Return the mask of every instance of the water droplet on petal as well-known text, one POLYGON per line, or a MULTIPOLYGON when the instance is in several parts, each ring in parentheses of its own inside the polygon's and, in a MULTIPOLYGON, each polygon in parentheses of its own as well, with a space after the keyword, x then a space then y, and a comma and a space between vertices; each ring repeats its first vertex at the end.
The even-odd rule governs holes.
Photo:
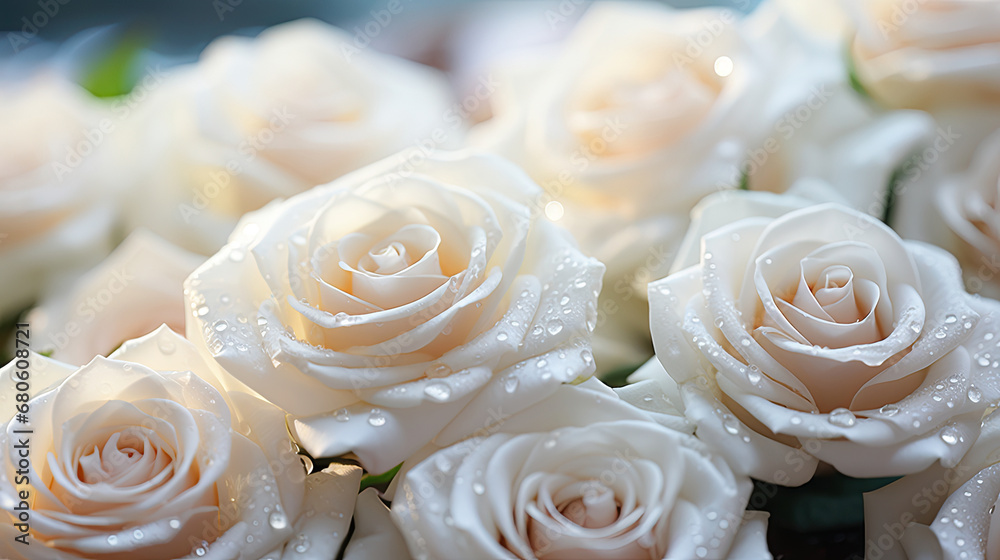
POLYGON ((380 409, 375 408, 370 411, 368 419, 369 424, 375 427, 379 427, 385 425, 386 421, 386 418, 380 409))
POLYGON ((556 335, 563 330, 563 325, 560 320, 556 319, 549 323, 547 330, 550 335, 556 335))
POLYGON ((516 375, 510 374, 505 378, 504 383, 504 388, 507 393, 512 393, 518 388, 519 381, 516 375))
POLYGON ((348 422, 350 419, 350 414, 346 408, 343 408, 336 411, 334 415, 335 420, 339 422, 348 422))
POLYGON ((728 414, 724 416, 722 424, 725 430, 730 434, 736 435, 740 432, 739 426, 739 422, 732 416, 728 414))
POLYGON ((879 412, 883 415, 888 417, 895 416, 900 411, 899 407, 895 404, 886 404, 879 409, 879 412))
POLYGON ((477 495, 481 495, 485 493, 485 489, 484 485, 478 482, 477 482, 472 485, 473 492, 474 491, 477 495))
POLYGON ((956 322, 958 320, 956 316, 952 314, 949 314, 945 316, 944 321, 946 324, 952 324, 956 322))
POLYGON ((169 526, 173 529, 179 529, 182 525, 179 519, 172 519, 170 520, 169 521, 169 526))
POLYGON ((110 535, 107 537, 107 541, 109 545, 114 546, 118 544, 118 537, 115 535, 110 535))
POLYGON ((503 342, 507 340, 508 340, 508 334, 505 332, 500 331, 502 332, 497 333, 496 338, 498 341, 503 342))
POLYGON ((424 389, 424 393, 436 401, 443 402, 449 399, 451 395, 451 387, 445 383, 433 383, 428 385, 424 389))
POLYGON ((943 442, 949 445, 954 445, 959 442, 959 438, 957 433, 951 428, 947 428, 940 433, 940 437, 943 442))
POLYGON ((294 550, 299 553, 304 553, 308 551, 310 547, 310 542, 308 538, 305 534, 299 534, 296 539, 295 543, 294 550))
POLYGON ((972 385, 968 390, 967 395, 970 402, 975 403, 979 403, 982 398, 982 393, 980 389, 972 385))
POLYGON ((828 420, 831 424, 842 427, 850 427, 854 426, 856 422, 856 418, 852 412, 845 408, 837 408, 830 413, 828 420))
POLYGON ((269 525, 275 529, 280 530, 286 528, 288 524, 288 520, 286 515, 280 511, 276 511, 271 513, 268 519, 269 525))
POLYGON ((442 378, 451 375, 453 372, 448 365, 441 363, 436 363, 424 371, 425 375, 429 378, 442 378))

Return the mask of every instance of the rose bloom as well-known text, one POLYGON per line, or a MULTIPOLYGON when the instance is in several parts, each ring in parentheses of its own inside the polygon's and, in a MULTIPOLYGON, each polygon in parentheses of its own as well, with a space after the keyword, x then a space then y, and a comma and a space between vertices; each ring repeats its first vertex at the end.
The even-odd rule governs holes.
POLYGON ((589 336, 596 320, 596 294, 601 286, 602 264, 581 254, 568 233, 536 217, 541 190, 517 168, 494 156, 457 152, 422 158, 420 152, 405 152, 336 181, 245 216, 228 244, 188 279, 186 289, 190 313, 187 336, 202 345, 232 376, 229 382, 251 389, 292 414, 298 441, 314 456, 336 456, 353 450, 371 472, 385 472, 444 430, 443 439, 460 437, 546 397, 561 383, 588 376, 595 370, 589 336))
MULTIPOLYGON (((0 392, 3 423, 0 502, 12 518, 0 526, 0 556, 17 560, 134 559, 170 559, 182 557, 229 559, 289 558, 293 548, 304 546, 319 557, 333 558, 347 534, 361 475, 359 467, 339 466, 308 477, 284 427, 284 415, 271 405, 245 394, 225 394, 216 389, 215 372, 190 343, 163 326, 145 337, 130 341, 108 358, 99 357, 80 369, 33 353, 28 357, 32 398, 28 403, 30 423, 15 420, 15 391, 0 392), (28 546, 14 540, 22 533, 13 514, 26 506, 30 512, 28 546), (13 449, 29 430, 29 456, 23 459, 13 449), (300 515, 310 511, 324 515, 300 515)), ((0 370, 3 382, 12 388, 21 379, 16 359, 0 370)))
POLYGON ((595 344, 601 370, 634 364, 649 355, 645 299, 633 290, 633 283, 643 284, 665 272, 686 227, 688 210, 704 195, 739 183, 738 166, 753 127, 747 123, 759 110, 761 90, 751 78, 760 64, 738 29, 739 16, 731 11, 714 9, 677 11, 655 4, 614 2, 593 5, 555 52, 532 52, 499 66, 495 73, 498 87, 491 99, 493 118, 470 131, 470 144, 499 153, 517 163, 544 188, 549 199, 545 214, 574 233, 584 251, 605 263, 608 269, 595 344), (715 60, 726 61, 724 71, 715 69, 715 60))
POLYGON ((996 107, 1000 92, 1000 6, 995 2, 970 2, 959 0, 928 0, 914 1, 892 0, 852 0, 847 3, 848 12, 852 14, 856 28, 850 50, 858 75, 864 86, 875 98, 891 106, 935 110, 950 106, 986 104, 996 107))
POLYGON ((276 198, 291 196, 410 146, 421 145, 426 151, 450 146, 459 140, 465 124, 450 108, 451 98, 445 79, 433 69, 367 49, 359 51, 347 33, 314 20, 302 20, 269 28, 255 38, 223 37, 208 45, 197 64, 176 69, 151 91, 149 100, 127 121, 132 133, 122 139, 135 146, 135 156, 149 172, 137 181, 128 216, 130 224, 147 226, 163 237, 189 249, 209 254, 220 248, 240 216, 276 198))
POLYGON ((176 332, 183 332, 186 313, 182 291, 183 281, 205 258, 180 249, 144 230, 136 230, 94 269, 76 279, 70 286, 51 291, 40 306, 32 310, 24 320, 32 326, 32 344, 34 349, 65 363, 83 365, 98 355, 107 356, 126 340, 146 334, 164 323, 176 332))
POLYGON ((1000 497, 1000 415, 995 412, 984 420, 981 434, 964 458, 954 468, 946 469, 937 465, 923 472, 907 476, 879 490, 865 495, 866 543, 870 558, 893 560, 921 559, 932 560, 977 558, 991 560, 1000 559, 1000 514, 996 506, 1000 497))
POLYGON ((116 174, 111 172, 105 143, 111 123, 98 103, 85 91, 58 75, 40 75, 21 83, 0 83, 0 156, 0 284, 4 287, 0 302, 0 317, 8 317, 28 306, 50 280, 87 269, 110 251, 110 232, 115 213, 112 192, 116 174))
POLYGON ((463 558, 582 559, 616 558, 679 559, 708 558, 770 559, 765 540, 766 515, 743 514, 752 488, 749 478, 737 474, 711 447, 693 437, 656 422, 666 415, 641 410, 619 399, 615 392, 594 379, 577 386, 563 386, 550 398, 513 416, 495 433, 473 438, 436 452, 400 475, 404 477, 395 494, 392 511, 413 555, 419 558, 463 558))
POLYGON ((1000 398, 995 351, 997 302, 966 294, 955 259, 939 248, 903 240, 875 218, 834 204, 805 206, 794 198, 758 193, 725 193, 705 199, 694 212, 694 224, 670 276, 650 284, 651 328, 658 359, 672 380, 653 374, 666 384, 676 381, 687 416, 697 422, 699 437, 719 444, 732 461, 746 466, 754 478, 795 486, 810 479, 819 461, 827 462, 846 475, 858 477, 894 476, 920 471, 939 460, 947 466, 955 465, 976 438, 983 409, 1000 398))
POLYGON ((979 147, 969 168, 964 173, 957 173, 947 178, 935 192, 934 206, 952 236, 946 233, 937 237, 939 244, 952 249, 962 264, 966 275, 966 284, 971 291, 994 297, 1000 295, 1000 281, 997 277, 1000 252, 1000 131, 997 131, 979 147))

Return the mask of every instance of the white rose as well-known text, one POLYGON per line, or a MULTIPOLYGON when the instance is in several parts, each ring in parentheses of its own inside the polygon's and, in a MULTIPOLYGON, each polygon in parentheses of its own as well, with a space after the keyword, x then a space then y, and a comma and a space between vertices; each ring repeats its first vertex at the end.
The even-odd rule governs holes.
POLYGON ((0 135, 0 284, 4 287, 0 302, 0 317, 7 317, 29 305, 51 279, 92 266, 110 250, 110 234, 115 212, 111 194, 114 175, 108 163, 103 126, 110 122, 87 92, 55 75, 43 75, 19 84, 0 83, 0 122, 4 122, 0 135))
POLYGON ((875 558, 875 549, 882 560, 957 560, 977 558, 988 560, 1000 560, 1000 513, 996 505, 1000 498, 1000 414, 995 412, 983 421, 982 433, 962 460, 950 470, 936 465, 923 472, 907 476, 877 491, 865 495, 866 545, 872 551, 868 557, 875 558))
POLYGON ((224 37, 207 46, 198 64, 176 70, 151 92, 151 98, 129 123, 134 134, 125 139, 144 151, 135 155, 150 170, 137 187, 128 217, 133 225, 145 225, 169 240, 192 250, 211 254, 221 246, 242 213, 260 208, 272 199, 291 196, 415 144, 429 151, 450 146, 459 140, 464 124, 449 107, 451 100, 444 77, 432 69, 408 61, 357 48, 348 33, 311 19, 271 27, 255 38, 224 37))
POLYGON ((747 477, 739 475, 708 446, 693 437, 656 423, 657 416, 622 402, 613 391, 593 379, 578 386, 563 386, 550 398, 511 417, 492 435, 471 439, 436 452, 406 472, 391 509, 415 558, 487 558, 558 559, 640 558, 659 559, 728 558, 770 558, 765 541, 766 515, 744 513, 752 485, 747 477))
POLYGON ((595 367, 589 344, 603 268, 599 262, 583 256, 567 233, 532 213, 542 192, 520 170, 497 157, 456 152, 414 160, 412 151, 404 153, 246 216, 226 247, 193 274, 186 283, 190 313, 187 336, 205 346, 240 386, 245 385, 292 414, 299 442, 314 456, 334 456, 353 451, 372 472, 385 472, 436 436, 453 440, 542 399, 562 383, 589 376, 595 367))
POLYGON ((406 543, 393 521, 389 510, 378 496, 378 492, 373 488, 368 488, 359 494, 355 508, 354 517, 355 529, 344 553, 344 560, 411 560, 406 543))
POLYGON ((604 262, 609 269, 600 316, 600 352, 598 362, 602 370, 639 361, 650 355, 644 318, 647 312, 644 298, 633 290, 633 283, 643 284, 663 274, 686 227, 688 211, 707 193, 739 184, 738 166, 757 119, 764 81, 757 81, 760 61, 741 35, 736 12, 712 9, 676 11, 656 4, 617 2, 592 5, 557 54, 532 53, 496 71, 499 87, 491 99, 494 118, 472 129, 470 143, 500 153, 521 166, 545 189, 551 200, 545 213, 575 234, 585 252, 604 262))
POLYGON ((802 208, 795 199, 762 193, 724 193, 706 199, 694 213, 695 221, 671 276, 650 284, 651 328, 659 362, 679 385, 686 414, 698 424, 699 437, 719 444, 735 464, 747 465, 751 476, 779 484, 798 485, 810 479, 819 461, 826 461, 846 475, 861 477, 890 476, 917 472, 937 461, 954 466, 975 439, 983 409, 1000 398, 994 342, 998 302, 971 296, 963 290, 957 262, 944 251, 921 243, 902 241, 894 232, 870 216, 831 203, 802 208))
POLYGON ((40 306, 32 310, 24 320, 32 326, 33 348, 56 360, 81 366, 97 355, 106 356, 116 349, 123 341, 141 336, 164 324, 177 332, 183 332, 186 314, 182 292, 183 281, 206 259, 171 245, 145 230, 136 230, 96 267, 73 282, 71 286, 51 291, 40 306))
POLYGON ((964 173, 957 173, 947 178, 937 189, 931 206, 937 210, 951 234, 940 235, 936 240, 938 244, 950 248, 962 263, 966 276, 966 284, 970 290, 994 297, 1000 295, 1000 279, 996 278, 1000 265, 1000 164, 1000 131, 997 131, 979 147, 969 168, 964 173))
POLYGON ((294 548, 306 546, 318 557, 334 557, 348 531, 361 474, 359 467, 340 466, 307 476, 284 427, 284 415, 273 406, 243 393, 224 394, 214 388, 213 365, 205 361, 191 344, 164 326, 141 339, 129 341, 109 358, 99 357, 80 369, 31 353, 27 377, 17 359, 0 370, 5 389, 0 395, 2 413, 0 503, 13 518, 0 525, 0 556, 16 559, 51 560, 142 558, 147 560, 185 558, 257 560, 300 558, 294 548), (29 423, 15 420, 15 386, 21 380, 30 385, 29 423), (30 510, 28 546, 14 540, 20 534, 14 524, 22 499, 30 510), (28 438, 29 456, 21 458, 19 444, 28 438), (29 470, 30 486, 23 484, 18 471, 29 470), (33 430, 27 437, 15 430, 33 430), (300 515, 310 510, 324 515, 300 515))
POLYGON ((769 128, 748 149, 742 168, 746 174, 748 189, 781 193, 792 192, 815 200, 840 202, 875 216, 884 216, 893 175, 909 156, 929 144, 934 132, 934 120, 924 112, 912 110, 883 111, 852 88, 843 50, 842 35, 835 41, 816 33, 815 27, 803 22, 799 8, 808 8, 813 19, 825 18, 820 23, 835 21, 835 2, 817 2, 798 6, 788 1, 763 2, 746 21, 746 32, 769 65, 764 78, 771 84, 762 112, 769 128))
POLYGON ((864 88, 875 97, 891 106, 934 110, 950 106, 988 104, 996 107, 1000 86, 1000 4, 990 1, 934 0, 849 0, 846 7, 855 20, 856 32, 849 50, 864 88))

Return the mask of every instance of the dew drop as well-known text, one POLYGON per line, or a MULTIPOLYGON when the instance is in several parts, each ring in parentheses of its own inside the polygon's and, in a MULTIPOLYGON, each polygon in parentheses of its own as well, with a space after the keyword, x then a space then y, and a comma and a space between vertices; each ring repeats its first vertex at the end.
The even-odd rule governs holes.
POLYGON ((739 433, 739 422, 733 417, 727 414, 723 419, 723 426, 726 431, 730 434, 735 435, 739 433))
POLYGON ((886 404, 879 409, 879 412, 883 415, 889 417, 894 416, 899 413, 900 409, 896 404, 886 404))
POLYGON ((482 495, 485 493, 485 489, 484 485, 478 482, 477 482, 472 485, 472 487, 473 491, 478 495, 482 495))
POLYGON ((181 523, 179 519, 171 519, 170 521, 169 519, 169 524, 170 528, 175 529, 175 530, 180 528, 181 527, 181 523))
POLYGON ((171 338, 162 336, 158 340, 158 347, 162 353, 168 355, 173 353, 176 349, 176 344, 171 338))
POLYGON ((990 361, 988 358, 984 357, 979 357, 977 361, 978 364, 983 367, 987 367, 990 365, 990 361))
POLYGON ((451 369, 448 365, 441 363, 437 363, 426 369, 424 373, 429 378, 441 378, 449 376, 453 373, 451 369))
POLYGON ((970 386, 967 393, 968 398, 970 402, 975 403, 979 403, 982 398, 982 393, 980 389, 974 386, 970 386))
POLYGON ((845 408, 837 408, 830 413, 828 420, 831 424, 842 427, 851 427, 855 425, 856 419, 853 413, 849 410, 845 408))
POLYGON ((110 535, 107 537, 107 541, 109 545, 114 546, 118 544, 118 537, 115 535, 110 535))
POLYGON ((504 388, 507 393, 511 393, 515 392, 518 386, 519 382, 518 378, 515 374, 510 374, 505 378, 504 383, 504 388))
POLYGON ((497 333, 496 338, 498 341, 503 342, 509 339, 507 332, 502 332, 497 333))
POLYGON ((298 534, 295 545, 294 550, 299 553, 304 553, 308 551, 310 547, 310 542, 308 538, 305 534, 298 534))
POLYGON ((350 420, 350 416, 349 412, 345 407, 336 411, 334 415, 335 420, 339 422, 347 422, 350 420))
POLYGON ((956 322, 958 320, 956 316, 952 314, 949 314, 945 316, 944 321, 946 324, 952 324, 956 322))
MULTIPOLYGON (((431 398, 437 401, 442 402, 447 401, 451 395, 451 387, 445 383, 431 383, 424 388, 424 393, 431 398)), ((370 417, 369 422, 375 425, 382 425, 373 423, 370 417)), ((381 422, 384 423, 384 418, 381 422)))
POLYGON ((949 445, 954 445, 959 442, 959 438, 953 429, 947 428, 940 433, 940 437, 943 442, 949 445))
POLYGON ((379 427, 385 425, 386 421, 385 417, 380 409, 375 408, 370 411, 368 419, 369 424, 375 427, 379 427))
POLYGON ((556 335, 563 330, 563 325, 560 320, 556 319, 549 323, 546 330, 551 335, 556 335))
POLYGON ((279 511, 276 511, 271 513, 268 519, 269 525, 275 529, 280 530, 286 528, 288 524, 288 520, 285 514, 279 511))
POLYGON ((142 530, 140 529, 135 529, 133 532, 133 536, 136 540, 140 540, 144 538, 144 534, 142 530))

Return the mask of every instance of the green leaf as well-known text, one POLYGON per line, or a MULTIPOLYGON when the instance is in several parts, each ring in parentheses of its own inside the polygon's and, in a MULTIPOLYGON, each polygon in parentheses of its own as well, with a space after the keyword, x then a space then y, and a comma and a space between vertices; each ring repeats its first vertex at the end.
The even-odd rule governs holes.
POLYGON ((116 43, 106 55, 95 62, 81 81, 81 85, 97 97, 111 97, 123 95, 129 93, 135 85, 135 77, 133 71, 134 63, 144 47, 148 44, 148 39, 144 34, 134 33, 127 33, 116 43))
POLYGON ((739 180, 738 190, 748 191, 750 190, 749 185, 749 175, 748 170, 744 168, 741 173, 740 182, 739 180))
POLYGON ((392 480, 401 468, 402 464, 401 462, 400 464, 386 472, 381 474, 366 474, 362 477, 360 485, 359 492, 371 487, 375 487, 383 490, 392 480))
POLYGON ((851 53, 850 43, 847 43, 844 50, 845 64, 848 74, 848 80, 850 85, 854 91, 866 99, 874 101, 874 99, 864 86, 858 74, 854 58, 851 53))

